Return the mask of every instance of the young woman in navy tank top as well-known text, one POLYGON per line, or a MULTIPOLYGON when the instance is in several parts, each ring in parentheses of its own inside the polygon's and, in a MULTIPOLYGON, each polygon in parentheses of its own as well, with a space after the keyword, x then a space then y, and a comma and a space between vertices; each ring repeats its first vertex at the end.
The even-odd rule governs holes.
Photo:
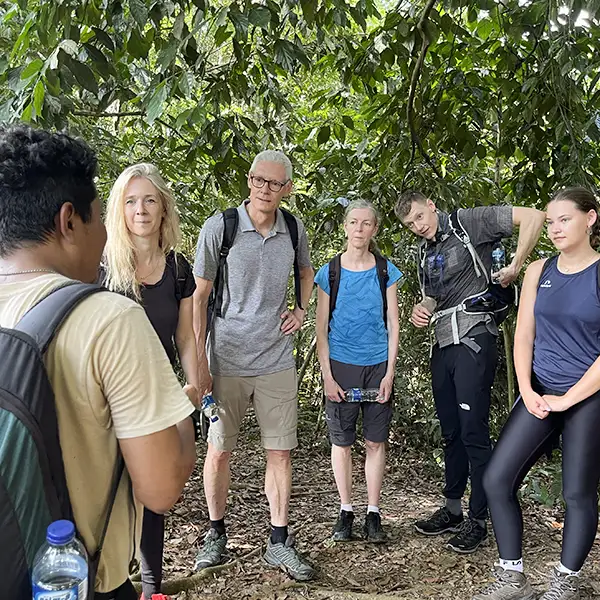
POLYGON ((559 192, 547 206, 548 236, 559 252, 557 256, 535 262, 528 267, 524 280, 515 335, 514 359, 521 396, 512 411, 495 448, 484 478, 484 483, 501 560, 496 566, 496 580, 472 600, 531 600, 536 596, 523 572, 522 549, 523 522, 516 493, 528 471, 544 453, 555 436, 562 435, 562 459, 563 491, 566 507, 560 563, 553 571, 549 590, 539 600, 579 600, 579 573, 592 546, 598 527, 598 485, 600 477, 600 299, 598 272, 600 255, 595 250, 599 240, 598 204, 593 194, 584 188, 569 188, 559 192))

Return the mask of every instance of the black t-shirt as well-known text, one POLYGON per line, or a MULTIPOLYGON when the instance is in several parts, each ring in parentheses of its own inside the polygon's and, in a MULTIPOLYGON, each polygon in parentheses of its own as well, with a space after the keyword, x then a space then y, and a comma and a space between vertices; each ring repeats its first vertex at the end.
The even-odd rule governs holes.
MULTIPOLYGON (((177 355, 174 339, 178 324, 180 301, 193 295, 196 288, 195 281, 190 263, 180 254, 171 251, 166 258, 166 264, 162 278, 156 284, 142 285, 140 289, 142 299, 141 303, 166 352, 171 364, 174 364, 177 355)), ((100 273, 100 281, 104 281, 104 273, 100 273)))

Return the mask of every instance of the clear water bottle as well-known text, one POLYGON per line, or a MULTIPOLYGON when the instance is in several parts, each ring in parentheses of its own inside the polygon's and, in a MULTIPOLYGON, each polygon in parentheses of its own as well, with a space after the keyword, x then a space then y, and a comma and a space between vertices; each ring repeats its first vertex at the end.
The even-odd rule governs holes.
POLYGON ((201 411, 210 422, 213 423, 219 420, 218 413, 218 408, 211 394, 206 394, 202 400, 201 411))
POLYGON ((506 255, 504 246, 501 242, 497 242, 492 249, 492 256, 491 275, 493 283, 498 283, 498 278, 494 276, 502 269, 506 266, 506 255))
POLYGON ((346 402, 377 402, 380 398, 379 388, 362 389, 360 388, 350 388, 344 392, 346 402))
POLYGON ((75 536, 75 528, 73 522, 66 520, 59 520, 50 524, 47 530, 46 542, 38 551, 35 557, 32 578, 33 600, 86 600, 88 592, 88 573, 87 554, 83 545, 75 536))

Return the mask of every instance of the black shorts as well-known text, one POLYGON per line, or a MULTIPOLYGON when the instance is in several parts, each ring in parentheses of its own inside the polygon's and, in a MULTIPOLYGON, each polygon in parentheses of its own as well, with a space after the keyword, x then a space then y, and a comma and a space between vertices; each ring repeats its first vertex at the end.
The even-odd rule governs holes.
MULTIPOLYGON (((392 408, 393 392, 387 403, 371 402, 354 403, 345 401, 337 403, 326 399, 326 417, 331 443, 337 446, 350 446, 354 444, 356 437, 356 428, 359 412, 362 408, 363 420, 363 433, 364 439, 375 443, 381 443, 387 441, 389 434, 389 427, 392 416, 392 408)), ((387 361, 373 366, 360 366, 342 363, 334 360, 330 360, 333 378, 344 391, 353 388, 378 388, 387 370, 387 361)))

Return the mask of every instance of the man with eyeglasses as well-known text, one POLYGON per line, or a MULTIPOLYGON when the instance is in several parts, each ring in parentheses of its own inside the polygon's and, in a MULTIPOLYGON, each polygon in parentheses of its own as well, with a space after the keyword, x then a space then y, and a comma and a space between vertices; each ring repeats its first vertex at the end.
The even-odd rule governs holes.
POLYGON ((288 534, 288 513, 292 477, 290 451, 297 446, 297 385, 292 335, 301 328, 312 291, 314 274, 310 261, 308 239, 302 222, 296 218, 298 241, 296 253, 283 213, 278 208, 282 200, 292 190, 292 164, 283 152, 266 150, 255 157, 248 176, 249 198, 237 208, 237 229, 227 257, 222 293, 222 317, 213 318, 209 327, 209 342, 206 351, 205 340, 209 297, 215 282, 225 231, 225 215, 215 215, 207 220, 199 236, 194 267, 197 289, 195 294, 194 329, 198 343, 199 385, 203 393, 212 392, 219 409, 219 420, 210 425, 204 471, 204 485, 211 525, 196 559, 196 571, 222 562, 227 542, 224 518, 230 478, 229 460, 237 441, 241 423, 249 404, 253 404, 266 454, 265 490, 270 507, 271 533, 264 558, 268 564, 282 568, 294 579, 305 581, 314 578, 314 570, 295 550, 293 537, 288 534), (296 254, 299 268, 301 305, 289 310, 287 306, 288 282, 296 254))

